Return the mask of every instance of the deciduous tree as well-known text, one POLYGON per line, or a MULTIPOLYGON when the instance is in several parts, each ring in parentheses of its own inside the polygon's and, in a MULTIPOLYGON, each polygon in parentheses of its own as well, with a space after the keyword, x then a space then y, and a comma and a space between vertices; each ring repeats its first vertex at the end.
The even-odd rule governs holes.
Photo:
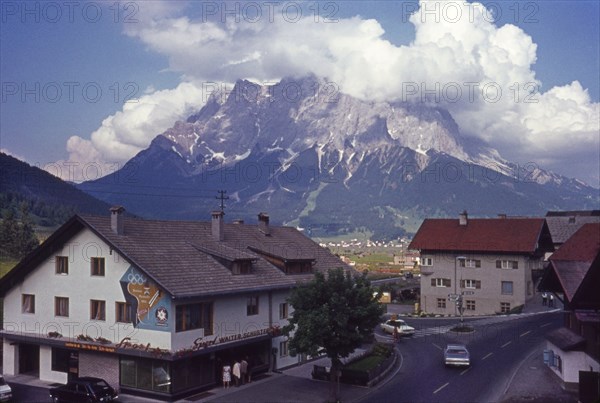
MULTIPOLYGON (((290 353, 316 355, 319 348, 324 348, 326 354, 331 360, 331 379, 333 383, 338 381, 342 358, 347 357, 366 340, 372 337, 374 329, 383 313, 383 308, 378 299, 365 274, 360 275, 341 269, 332 269, 326 274, 316 272, 314 280, 293 290, 288 300, 294 310, 288 325, 283 328, 283 333, 290 336, 289 347, 290 353)), ((338 399, 336 386, 334 389, 334 399, 338 399)))

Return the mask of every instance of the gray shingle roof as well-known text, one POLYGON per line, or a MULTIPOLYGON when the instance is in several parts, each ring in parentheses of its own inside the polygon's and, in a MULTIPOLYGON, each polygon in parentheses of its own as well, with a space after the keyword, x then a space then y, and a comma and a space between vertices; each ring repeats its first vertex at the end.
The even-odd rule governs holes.
POLYGON ((584 215, 574 215, 570 216, 547 216, 546 221, 551 234, 552 238, 554 244, 563 244, 580 228, 585 224, 592 223, 600 223, 600 216, 584 215))
POLYGON ((179 298, 267 289, 288 288, 312 279, 314 274, 297 274, 287 275, 270 263, 254 250, 292 260, 301 259, 314 260, 314 269, 321 271, 337 267, 349 268, 341 260, 305 236, 294 228, 271 226, 269 237, 260 231, 257 225, 239 224, 224 224, 224 241, 215 241, 212 235, 210 222, 168 221, 148 220, 126 217, 124 235, 117 235, 111 229, 110 217, 82 216, 81 220, 120 252, 132 263, 145 272, 174 297, 179 298), (251 274, 234 274, 213 256, 227 259, 254 259, 251 274))

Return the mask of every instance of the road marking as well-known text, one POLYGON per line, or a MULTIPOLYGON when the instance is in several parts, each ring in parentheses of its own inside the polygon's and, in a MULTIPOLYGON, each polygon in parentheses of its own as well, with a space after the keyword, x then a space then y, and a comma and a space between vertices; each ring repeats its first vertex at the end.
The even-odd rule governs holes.
POLYGON ((519 335, 521 336, 518 337, 522 337, 532 332, 531 331, 530 329, 529 331, 527 331, 519 335))
POLYGON ((507 342, 500 347, 503 348, 511 344, 512 342, 513 341, 509 341, 507 342))
POLYGON ((443 350, 442 347, 441 347, 438 345, 434 343, 431 344, 440 350, 440 351, 443 350))
POLYGON ((436 394, 444 388, 449 385, 449 382, 446 383, 434 391, 433 394, 436 394))
POLYGON ((491 352, 487 354, 487 355, 482 358, 482 360, 484 360, 488 358, 494 354, 491 352))
POLYGON ((463 375, 471 369, 469 368, 468 368, 464 370, 460 373, 461 377, 463 375))
POLYGON ((542 328, 548 326, 552 324, 551 322, 543 324, 540 326, 542 328))

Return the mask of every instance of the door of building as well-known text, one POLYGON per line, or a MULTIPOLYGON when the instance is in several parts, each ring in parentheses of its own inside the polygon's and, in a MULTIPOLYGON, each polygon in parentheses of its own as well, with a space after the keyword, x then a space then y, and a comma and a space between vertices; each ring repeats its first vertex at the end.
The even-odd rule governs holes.
POLYGON ((19 373, 24 374, 39 375, 39 361, 40 363, 39 345, 27 344, 19 344, 19 373))

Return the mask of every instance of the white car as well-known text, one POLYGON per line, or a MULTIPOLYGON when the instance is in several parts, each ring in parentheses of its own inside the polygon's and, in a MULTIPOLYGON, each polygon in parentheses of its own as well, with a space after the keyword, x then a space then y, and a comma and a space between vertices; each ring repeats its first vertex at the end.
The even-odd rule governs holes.
POLYGON ((393 335, 394 333, 394 329, 396 328, 399 336, 412 336, 415 332, 414 328, 406 324, 403 320, 397 319, 390 319, 385 322, 380 324, 381 329, 386 333, 393 335))
POLYGON ((470 356, 469 352, 464 344, 448 344, 444 350, 444 364, 447 366, 470 366, 470 356))
POLYGON ((0 375, 0 402, 10 401, 12 398, 12 392, 11 388, 5 381, 2 375, 0 375))

